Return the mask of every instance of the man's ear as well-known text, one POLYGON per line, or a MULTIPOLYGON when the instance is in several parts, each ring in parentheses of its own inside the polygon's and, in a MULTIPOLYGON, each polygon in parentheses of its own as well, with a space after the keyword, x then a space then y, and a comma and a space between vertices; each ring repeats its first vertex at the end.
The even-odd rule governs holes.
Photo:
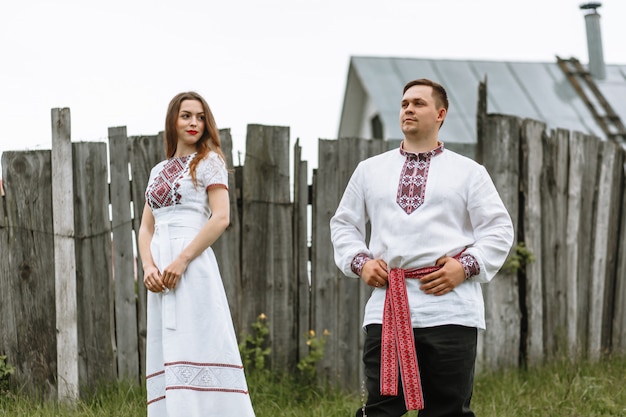
POLYGON ((437 117, 437 121, 444 123, 443 122, 447 114, 447 110, 443 107, 439 109, 437 117))

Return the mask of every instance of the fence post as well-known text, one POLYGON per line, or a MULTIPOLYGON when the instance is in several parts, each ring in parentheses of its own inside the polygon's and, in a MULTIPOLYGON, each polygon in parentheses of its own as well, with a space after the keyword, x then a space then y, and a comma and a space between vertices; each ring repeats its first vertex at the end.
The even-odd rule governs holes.
POLYGON ((521 278, 520 286, 524 287, 525 300, 521 301, 527 314, 527 337, 523 341, 522 353, 529 364, 539 364, 544 358, 544 335, 543 331, 545 303, 549 301, 544 299, 542 279, 542 245, 543 239, 541 181, 544 165, 543 147, 546 127, 544 123, 528 119, 523 121, 521 132, 522 158, 520 181, 523 198, 522 230, 519 231, 526 247, 534 256, 534 261, 525 266, 525 270, 521 278))
POLYGON ((264 313, 268 318, 270 329, 272 370, 281 371, 293 368, 297 354, 295 308, 296 283, 292 276, 293 271, 292 246, 292 205, 290 200, 289 167, 289 127, 248 125, 246 144, 245 168, 243 174, 243 193, 241 231, 244 238, 242 242, 242 290, 243 302, 241 316, 244 324, 249 327, 254 323, 258 315, 264 313))
MULTIPOLYGON (((518 366, 520 347, 521 315, 519 301, 518 273, 501 270, 492 281, 482 287, 485 301, 485 316, 487 330, 481 334, 478 357, 479 366, 489 369, 512 368, 518 366)), ((482 151, 477 156, 489 173, 512 219, 517 239, 519 220, 519 141, 521 122, 517 117, 497 115, 489 115, 484 118, 484 124, 481 128, 483 136, 479 137, 480 145, 476 148, 482 151)))
MULTIPOLYGON (((147 136, 137 136, 129 138, 129 156, 132 176, 131 189, 133 209, 133 229, 138 233, 145 203, 145 192, 151 170, 157 163, 164 159, 163 131, 157 135, 147 136)), ((145 376, 147 321, 147 291, 143 282, 143 270, 140 255, 137 250, 136 266, 137 292, 137 326, 140 372, 141 377, 145 376)))
MULTIPOLYGON (((241 318, 242 293, 241 270, 241 254, 240 250, 241 246, 241 229, 238 202, 237 190, 235 174, 233 169, 228 176, 230 224, 224 233, 212 246, 218 262, 232 317, 237 334, 240 334, 241 330, 251 323, 242 323, 241 318)), ((230 171, 233 167, 232 146, 232 140, 230 129, 219 129, 222 150, 226 158, 226 162, 230 171)))
POLYGON ((599 161, 595 202, 596 206, 595 210, 592 267, 592 273, 589 284, 590 289, 589 331, 588 350, 590 359, 599 360, 602 355, 610 350, 610 345, 614 307, 614 296, 616 275, 617 257, 618 228, 615 221, 619 215, 619 206, 621 194, 621 173, 622 167, 621 148, 613 142, 596 139, 599 144, 599 161))
POLYGON ((307 162, 302 160, 302 149, 298 139, 294 147, 294 163, 293 167, 294 177, 293 241, 294 277, 297 281, 297 305, 295 310, 297 314, 297 330, 296 334, 297 340, 298 360, 303 358, 309 353, 309 347, 303 335, 311 329, 310 310, 311 306, 310 299, 310 289, 308 269, 309 256, 308 237, 308 220, 309 191, 307 173, 307 162))
POLYGON ((110 172, 111 178, 110 189, 112 212, 113 250, 113 275, 115 283, 115 313, 118 378, 122 379, 127 378, 139 382, 139 357, 137 327, 137 316, 134 267, 135 263, 132 239, 132 221, 130 209, 129 150, 126 127, 111 127, 108 131, 109 136, 110 172))
MULTIPOLYGON (((617 264, 615 290, 615 303, 614 318, 612 336, 612 352, 623 355, 626 354, 626 194, 624 190, 626 175, 626 164, 622 164, 622 189, 621 212, 619 215, 620 221, 619 244, 617 264)), ((623 151, 622 153, 622 162, 625 159, 623 151)))
POLYGON ((341 272, 336 267, 333 260, 333 249, 331 243, 329 221, 337 207, 341 195, 339 181, 344 179, 339 177, 339 140, 327 140, 319 139, 318 144, 319 165, 313 176, 312 239, 311 258, 312 266, 311 289, 311 319, 312 327, 320 334, 326 329, 330 332, 331 338, 325 346, 324 356, 318 364, 318 371, 323 379, 336 379, 337 361, 337 348, 339 341, 334 339, 341 337, 338 328, 338 293, 337 288, 341 272))
POLYGON ((566 243, 567 217, 566 213, 567 207, 568 179, 569 131, 561 129, 552 130, 550 138, 545 141, 543 149, 544 166, 542 172, 541 186, 542 264, 541 272, 543 277, 544 315, 545 326, 543 330, 544 336, 545 359, 549 360, 563 356, 567 349, 567 335, 568 323, 566 289, 568 280, 567 271, 567 257, 568 249, 566 243))
POLYGON ((577 327, 570 332, 571 337, 575 338, 570 354, 588 356, 589 341, 592 337, 589 327, 590 310, 598 307, 590 305, 590 292, 591 282, 593 278, 592 263, 593 250, 595 190, 598 174, 598 141, 592 137, 578 132, 573 132, 570 139, 568 210, 568 229, 567 234, 568 248, 578 251, 570 256, 567 266, 572 266, 573 270, 568 273, 571 280, 567 288, 568 294, 568 305, 573 306, 570 322, 577 327))
POLYGON ((58 380, 57 389, 59 400, 77 400, 79 395, 78 376, 78 342, 77 329, 76 266, 74 236, 74 214, 72 149, 70 133, 70 108, 54 108, 52 112, 52 146, 51 159, 52 181, 52 204, 54 239, 55 271, 56 328, 57 334, 57 376, 58 380))

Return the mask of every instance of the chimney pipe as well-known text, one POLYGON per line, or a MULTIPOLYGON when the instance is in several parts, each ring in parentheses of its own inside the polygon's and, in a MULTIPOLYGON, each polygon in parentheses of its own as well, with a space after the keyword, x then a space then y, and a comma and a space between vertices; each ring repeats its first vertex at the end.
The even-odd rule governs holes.
POLYGON ((593 78, 603 80, 606 76, 605 62, 604 62, 601 32, 600 21, 600 16, 597 10, 601 6, 601 2, 591 2, 580 5, 580 9, 586 12, 585 17, 587 37, 588 55, 589 63, 588 65, 590 73, 593 78))

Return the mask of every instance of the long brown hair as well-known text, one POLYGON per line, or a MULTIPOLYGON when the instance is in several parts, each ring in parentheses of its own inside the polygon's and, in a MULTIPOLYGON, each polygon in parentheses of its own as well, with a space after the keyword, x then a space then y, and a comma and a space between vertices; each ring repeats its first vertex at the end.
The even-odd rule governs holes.
POLYGON ((166 116, 164 137, 165 145, 166 157, 171 158, 176 154, 178 139, 176 125, 181 105, 184 100, 195 100, 200 102, 203 108, 205 119, 205 127, 201 137, 196 144, 196 155, 190 164, 190 172, 194 184, 197 184, 196 175, 196 168, 199 162, 206 157, 211 150, 217 153, 226 164, 226 159, 221 149, 221 143, 218 129, 213 115, 208 104, 201 95, 193 91, 178 93, 169 103, 166 116))

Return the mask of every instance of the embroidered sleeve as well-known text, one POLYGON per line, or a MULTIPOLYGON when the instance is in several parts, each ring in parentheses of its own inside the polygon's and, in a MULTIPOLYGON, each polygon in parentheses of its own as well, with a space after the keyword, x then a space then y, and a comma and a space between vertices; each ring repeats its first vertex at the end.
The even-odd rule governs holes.
POLYGON ((369 256, 367 254, 363 253, 358 253, 353 259, 351 263, 351 269, 356 275, 361 276, 362 269, 366 262, 370 260, 369 256))
POLYGON ((198 167, 198 178, 201 178, 201 182, 204 186, 206 190, 216 187, 219 187, 228 189, 228 173, 224 162, 217 153, 211 152, 202 162, 198 167))
POLYGON ((468 279, 475 275, 478 275, 480 272, 480 266, 478 262, 474 256, 470 254, 464 254, 459 257, 459 261, 463 267, 465 272, 465 278, 468 279))

